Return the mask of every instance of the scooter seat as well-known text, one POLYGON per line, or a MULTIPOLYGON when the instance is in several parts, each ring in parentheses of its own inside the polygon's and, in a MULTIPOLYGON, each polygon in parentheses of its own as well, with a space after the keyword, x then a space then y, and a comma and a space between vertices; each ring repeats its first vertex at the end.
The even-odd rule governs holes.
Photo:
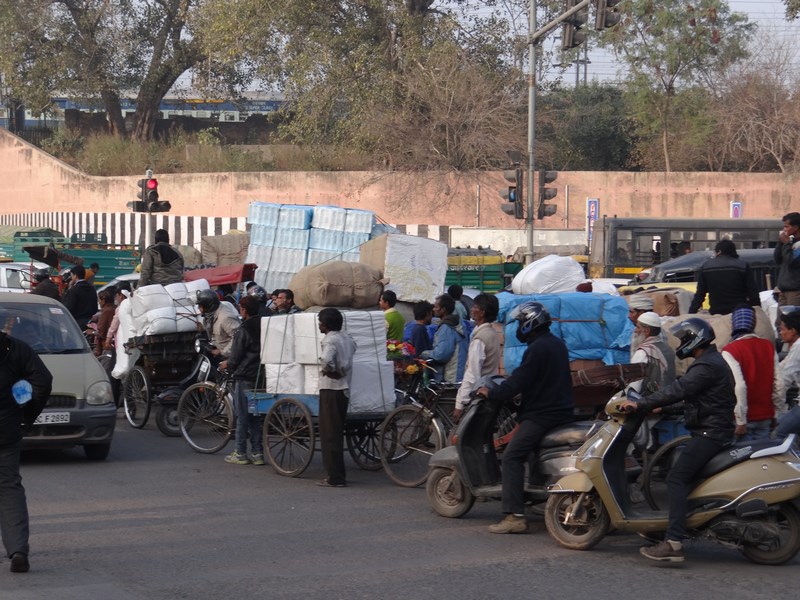
POLYGON ((734 465, 749 459, 752 454, 756 451, 780 445, 784 440, 773 440, 768 439, 762 440, 739 442, 733 444, 727 447, 712 458, 703 468, 698 475, 698 479, 706 479, 734 465))
POLYGON ((540 444, 540 448, 549 448, 581 444, 586 440, 586 436, 594 423, 590 421, 580 421, 556 427, 547 432, 540 444))

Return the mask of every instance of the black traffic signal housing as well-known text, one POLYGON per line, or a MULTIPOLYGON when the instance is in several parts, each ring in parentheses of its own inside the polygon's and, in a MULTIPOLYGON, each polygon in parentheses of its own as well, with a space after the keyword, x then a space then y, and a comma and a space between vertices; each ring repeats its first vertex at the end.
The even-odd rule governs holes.
POLYGON ((600 31, 615 26, 620 22, 621 16, 616 7, 622 0, 596 0, 595 30, 600 31))
POLYGON ((158 180, 152 177, 138 180, 137 185, 139 191, 137 195, 139 199, 138 201, 130 202, 126 205, 134 212, 148 212, 152 213, 159 212, 169 212, 171 205, 168 201, 159 201, 158 180))
POLYGON ((512 215, 517 219, 524 219, 523 208, 523 170, 518 166, 512 169, 504 170, 504 177, 508 183, 507 187, 500 190, 500 195, 506 202, 500 208, 507 214, 512 215))
MULTIPOLYGON (((562 27, 562 34, 561 49, 564 51, 580 46, 586 39, 588 34, 584 27, 588 19, 588 6, 564 20, 562 27)), ((575 6, 578 0, 565 0, 565 12, 567 12, 575 6)))
POLYGON ((537 218, 541 220, 546 217, 555 215, 558 207, 554 204, 549 204, 545 201, 555 198, 557 194, 557 189, 545 186, 553 182, 557 179, 558 171, 545 171, 543 170, 538 172, 538 191, 537 218))

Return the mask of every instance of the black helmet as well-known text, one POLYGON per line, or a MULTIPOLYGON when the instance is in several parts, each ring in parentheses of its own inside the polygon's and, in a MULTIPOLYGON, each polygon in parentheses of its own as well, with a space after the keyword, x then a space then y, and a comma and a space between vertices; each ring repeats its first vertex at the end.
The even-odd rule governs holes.
POLYGON ((713 328, 705 320, 698 318, 689 318, 682 321, 671 329, 672 334, 680 340, 680 344, 676 350, 676 356, 681 359, 691 357, 692 353, 695 349, 708 347, 715 338, 715 334, 713 328))
POLYGON ((34 279, 38 282, 44 281, 50 277, 50 268, 42 268, 34 271, 34 279))
POLYGON ((197 304, 206 312, 214 312, 220 305, 220 299, 214 290, 207 289, 197 291, 197 304))
POLYGON ((266 290, 262 287, 257 285, 254 285, 248 289, 247 294, 256 297, 260 303, 265 304, 267 301, 267 294, 266 290))
POLYGON ((531 333, 547 329, 552 321, 550 314, 544 306, 538 302, 531 301, 522 304, 514 308, 509 316, 513 320, 518 321, 517 338, 522 342, 526 342, 531 333))

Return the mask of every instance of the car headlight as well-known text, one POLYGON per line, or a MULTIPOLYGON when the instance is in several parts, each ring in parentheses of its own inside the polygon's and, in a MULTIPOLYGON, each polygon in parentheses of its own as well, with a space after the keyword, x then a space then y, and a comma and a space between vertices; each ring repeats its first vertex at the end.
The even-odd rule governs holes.
POLYGON ((102 381, 92 384, 88 389, 86 397, 86 404, 95 406, 108 404, 114 402, 114 399, 111 384, 107 381, 102 381))

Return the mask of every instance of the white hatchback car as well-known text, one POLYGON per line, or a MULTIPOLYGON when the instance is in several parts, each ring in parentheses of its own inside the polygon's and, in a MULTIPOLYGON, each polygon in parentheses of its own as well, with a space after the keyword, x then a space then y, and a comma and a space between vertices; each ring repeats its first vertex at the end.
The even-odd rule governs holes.
POLYGON ((0 292, 0 327, 9 335, 23 340, 38 354, 53 376, 52 390, 46 406, 29 433, 23 438, 23 448, 63 448, 82 445, 87 458, 94 460, 104 460, 109 452, 117 419, 117 410, 108 376, 94 355, 75 320, 60 302, 43 296, 0 292))

